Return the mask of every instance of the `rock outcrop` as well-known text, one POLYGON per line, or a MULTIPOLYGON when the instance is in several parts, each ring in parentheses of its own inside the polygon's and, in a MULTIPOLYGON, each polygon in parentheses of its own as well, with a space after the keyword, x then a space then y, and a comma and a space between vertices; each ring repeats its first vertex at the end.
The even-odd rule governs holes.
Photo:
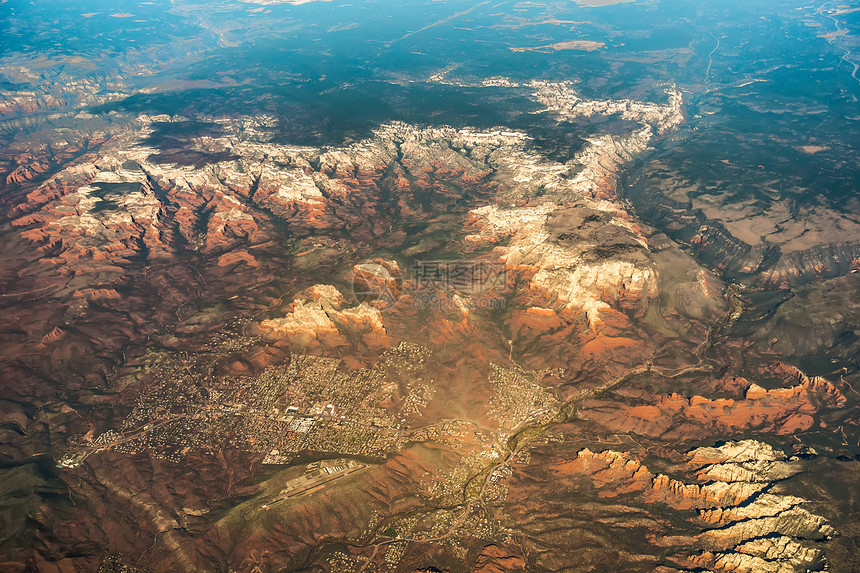
POLYGON ((762 442, 746 440, 715 447, 698 448, 688 453, 686 465, 703 485, 691 484, 663 475, 654 475, 632 455, 610 450, 595 453, 586 448, 578 452, 574 460, 550 469, 563 475, 586 475, 602 498, 636 500, 632 503, 664 504, 681 511, 695 509, 696 513, 691 519, 705 527, 697 536, 666 536, 660 543, 668 547, 696 547, 699 551, 672 557, 680 565, 694 570, 799 572, 820 568, 823 563, 823 551, 810 542, 830 539, 838 534, 825 519, 803 508, 804 499, 795 496, 770 493, 773 484, 801 471, 797 461, 788 460, 783 453, 762 442))
POLYGON ((783 375, 787 382, 796 385, 768 390, 739 377, 731 382, 734 387, 745 388, 743 399, 723 398, 708 398, 701 396, 686 397, 676 393, 656 397, 635 391, 626 392, 630 396, 635 396, 641 403, 637 405, 611 403, 605 400, 589 400, 580 415, 585 419, 594 420, 616 431, 634 432, 642 435, 677 438, 688 436, 690 427, 700 427, 719 432, 733 432, 753 429, 788 434, 812 428, 816 423, 816 416, 821 410, 842 408, 848 403, 846 397, 831 381, 817 377, 810 378, 797 371, 786 367, 783 375))
POLYGON ((360 342, 370 347, 379 348, 387 347, 391 342, 386 332, 380 311, 366 302, 357 306, 344 308, 345 297, 332 285, 316 285, 305 290, 290 304, 286 317, 265 320, 260 323, 259 330, 269 339, 285 337, 291 346, 301 349, 318 346, 332 348, 360 342))

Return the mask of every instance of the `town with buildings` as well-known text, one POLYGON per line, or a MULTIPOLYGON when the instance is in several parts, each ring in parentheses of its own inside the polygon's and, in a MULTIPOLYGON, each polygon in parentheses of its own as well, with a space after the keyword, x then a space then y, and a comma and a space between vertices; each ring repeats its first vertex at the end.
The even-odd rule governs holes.
POLYGON ((66 469, 75 467, 91 454, 106 450, 131 454, 145 450, 162 459, 178 461, 190 451, 213 452, 225 445, 260 454, 263 464, 286 464, 301 451, 380 458, 398 449, 405 439, 399 423, 392 413, 379 406, 397 392, 397 386, 386 380, 384 368, 343 370, 338 359, 298 355, 294 355, 288 366, 273 368, 256 377, 216 381, 192 372, 171 373, 139 397, 136 406, 118 429, 108 430, 89 442, 78 440, 73 445, 82 446, 64 455, 57 464, 66 469))

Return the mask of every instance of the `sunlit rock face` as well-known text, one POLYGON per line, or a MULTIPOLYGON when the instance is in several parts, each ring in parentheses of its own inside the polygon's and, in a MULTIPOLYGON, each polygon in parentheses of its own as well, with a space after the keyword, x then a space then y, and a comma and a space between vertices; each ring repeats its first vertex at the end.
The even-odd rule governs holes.
MULTIPOLYGON (((781 434, 787 434, 807 430, 816 425, 815 415, 824 407, 835 408, 843 407, 847 402, 845 397, 832 383, 820 378, 811 379, 800 373, 800 379, 797 385, 769 390, 742 379, 732 380, 731 385, 746 386, 742 399, 711 399, 701 396, 686 397, 676 394, 660 397, 657 403, 653 403, 654 396, 648 396, 648 405, 629 405, 608 407, 608 402, 598 400, 586 404, 584 416, 619 430, 634 431, 638 434, 679 438, 690 435, 691 428, 700 425, 722 431, 728 431, 758 428, 781 434)), ((787 382, 793 381, 792 372, 787 368, 787 382)))
POLYGON ((380 311, 366 303, 343 309, 344 296, 331 285, 317 285, 308 289, 303 296, 293 302, 286 317, 265 320, 260 323, 260 329, 267 334, 271 332, 272 337, 286 337, 290 344, 298 348, 319 345, 330 347, 346 345, 350 338, 357 338, 368 345, 376 347, 384 347, 390 344, 390 340, 386 333, 380 311))

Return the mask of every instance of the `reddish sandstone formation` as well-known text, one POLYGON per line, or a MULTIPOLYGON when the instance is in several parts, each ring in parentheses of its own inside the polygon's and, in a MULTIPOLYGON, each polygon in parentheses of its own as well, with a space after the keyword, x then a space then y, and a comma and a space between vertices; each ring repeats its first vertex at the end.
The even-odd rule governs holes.
POLYGON ((633 432, 645 435, 677 438, 686 435, 686 428, 695 425, 722 432, 729 432, 750 429, 762 429, 783 434, 809 429, 814 423, 814 417, 822 407, 839 408, 847 404, 844 395, 830 382, 822 378, 803 378, 794 386, 767 390, 756 384, 737 378, 736 383, 748 385, 743 399, 723 398, 711 399, 700 396, 684 397, 676 393, 639 405, 611 404, 604 400, 589 400, 582 413, 583 418, 596 421, 616 431, 633 432))
POLYGON ((588 475, 601 497, 615 497, 628 493, 639 493, 652 503, 659 501, 667 504, 676 509, 687 509, 697 507, 712 507, 716 505, 738 505, 762 489, 763 485, 744 483, 724 483, 720 482, 704 485, 687 484, 664 475, 654 476, 638 461, 626 454, 609 450, 595 454, 586 448, 578 453, 576 459, 561 465, 552 466, 557 472, 588 475))
POLYGON ((307 348, 316 346, 335 347, 359 342, 371 347, 379 348, 390 345, 390 340, 386 332, 380 311, 366 303, 351 308, 343 308, 344 296, 331 285, 315 285, 302 293, 290 304, 288 314, 283 318, 264 320, 259 325, 260 330, 271 339, 283 337, 295 348, 307 348))
POLYGON ((563 487, 572 480, 585 479, 595 488, 599 497, 612 503, 616 513, 621 504, 642 505, 660 504, 684 514, 696 509, 696 515, 686 518, 706 528, 701 533, 682 535, 653 535, 653 542, 677 552, 670 558, 685 567, 706 567, 719 571, 801 571, 820 564, 821 550, 807 541, 828 539, 837 534, 826 520, 799 506, 806 500, 793 496, 767 492, 773 482, 787 478, 797 472, 797 461, 788 461, 783 453, 761 442, 747 440, 710 448, 699 448, 690 452, 685 463, 706 484, 696 485, 664 475, 654 475, 632 454, 610 450, 595 453, 587 448, 580 450, 572 460, 555 460, 548 468, 547 478, 563 487))
POLYGON ((472 573, 512 573, 525 570, 526 566, 525 560, 516 548, 512 546, 503 546, 492 544, 483 548, 472 568, 472 573))

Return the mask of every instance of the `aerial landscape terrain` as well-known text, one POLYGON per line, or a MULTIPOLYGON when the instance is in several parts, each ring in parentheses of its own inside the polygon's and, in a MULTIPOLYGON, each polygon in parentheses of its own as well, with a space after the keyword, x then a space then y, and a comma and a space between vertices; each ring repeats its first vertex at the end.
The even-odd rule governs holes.
POLYGON ((711 0, 414 0, 0 0, 0 572, 301 572, 328 573, 697 572, 740 573, 860 572, 860 3, 711 0))

